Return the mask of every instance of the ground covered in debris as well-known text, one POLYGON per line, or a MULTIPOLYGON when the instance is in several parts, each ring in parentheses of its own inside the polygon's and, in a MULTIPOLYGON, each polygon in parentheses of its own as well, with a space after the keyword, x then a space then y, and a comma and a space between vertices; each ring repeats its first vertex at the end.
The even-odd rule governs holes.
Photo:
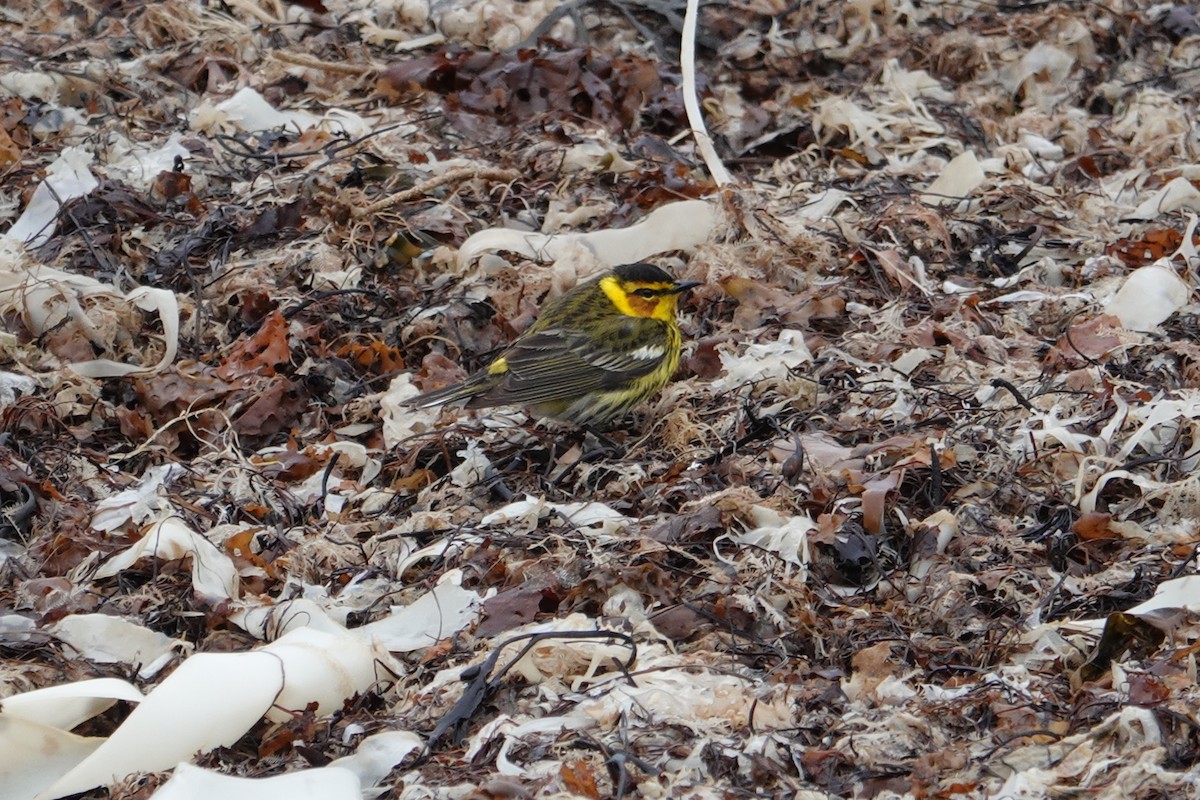
POLYGON ((730 184, 715 179, 689 136, 680 59, 684 6, 674 0, 131 2, 17 0, 0 11, 0 358, 0 698, 102 677, 123 679, 86 713, 55 715, 34 702, 2 705, 0 777, 29 797, 150 797, 181 760, 236 777, 351 775, 379 797, 705 797, 1196 796, 1200 745, 1196 678, 1200 420, 1194 216, 1200 205, 1200 8, 1132 3, 733 2, 702 7, 695 39, 699 103, 730 184), (403 400, 465 376, 531 323, 542 303, 608 266, 643 258, 702 285, 682 306, 685 352, 677 381, 611 430, 593 434, 531 419, 519 410, 408 409, 403 400), (292 661, 262 702, 248 660, 296 635, 312 636, 313 658, 368 657, 310 685, 292 661), (31 732, 62 737, 73 762, 12 755, 31 732), (137 728, 152 706, 172 724, 137 728), (366 766, 365 741, 385 754, 366 766))

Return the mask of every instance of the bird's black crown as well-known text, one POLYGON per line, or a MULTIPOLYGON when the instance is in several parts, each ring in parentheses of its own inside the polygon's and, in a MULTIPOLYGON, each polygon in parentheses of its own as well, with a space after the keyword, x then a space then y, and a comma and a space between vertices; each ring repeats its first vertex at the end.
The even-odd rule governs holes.
POLYGON ((655 265, 647 263, 636 263, 618 266, 613 271, 616 276, 624 281, 647 283, 672 283, 676 280, 661 268, 655 265))

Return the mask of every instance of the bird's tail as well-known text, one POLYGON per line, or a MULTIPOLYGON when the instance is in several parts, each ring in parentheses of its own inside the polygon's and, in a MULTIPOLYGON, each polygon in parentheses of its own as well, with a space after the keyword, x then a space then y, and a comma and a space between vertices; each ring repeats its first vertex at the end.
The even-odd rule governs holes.
POLYGON ((495 383, 495 377, 484 373, 472 376, 461 382, 419 395, 406 401, 407 405, 417 408, 425 408, 447 404, 463 400, 470 400, 488 391, 495 383))

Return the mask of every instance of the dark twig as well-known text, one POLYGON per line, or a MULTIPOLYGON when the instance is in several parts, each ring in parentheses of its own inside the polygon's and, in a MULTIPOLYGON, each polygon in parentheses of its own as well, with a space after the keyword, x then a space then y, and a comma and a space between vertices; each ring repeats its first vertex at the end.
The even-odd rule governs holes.
POLYGON ((627 645, 630 651, 629 659, 621 668, 628 675, 628 668, 636 661, 637 651, 636 643, 632 636, 614 631, 593 630, 589 631, 562 631, 525 634, 508 639, 497 646, 482 664, 474 665, 464 670, 461 677, 468 682, 463 694, 450 710, 437 723, 426 744, 426 756, 430 754, 439 741, 453 729, 455 744, 461 743, 469 723, 482 704, 494 693, 507 673, 529 652, 539 643, 546 640, 567 639, 618 640, 627 645), (500 669, 495 669, 501 655, 505 648, 523 640, 527 640, 518 653, 500 669), (489 678, 495 670, 495 676, 489 678))
POLYGON ((992 387, 1005 389, 1013 396, 1017 403, 1027 410, 1032 411, 1036 410, 1030 401, 1010 382, 1001 378, 994 378, 991 382, 992 387))
POLYGON ((931 509, 937 509, 941 507, 945 499, 945 493, 940 462, 935 446, 931 443, 929 447, 931 472, 930 477, 928 495, 931 509))

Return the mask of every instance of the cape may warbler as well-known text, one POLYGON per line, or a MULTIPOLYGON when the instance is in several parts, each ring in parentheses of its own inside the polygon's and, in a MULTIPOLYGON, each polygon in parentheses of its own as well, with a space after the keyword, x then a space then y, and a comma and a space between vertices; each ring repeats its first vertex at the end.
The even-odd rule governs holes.
POLYGON ((623 415, 637 403, 660 390, 671 378, 680 360, 681 334, 675 315, 678 296, 699 283, 691 281, 677 281, 659 267, 644 262, 620 266, 575 288, 545 305, 537 320, 488 366, 459 383, 415 397, 410 403, 423 408, 466 399, 466 408, 517 405, 529 407, 538 415, 552 417, 582 426, 603 425, 623 415))

